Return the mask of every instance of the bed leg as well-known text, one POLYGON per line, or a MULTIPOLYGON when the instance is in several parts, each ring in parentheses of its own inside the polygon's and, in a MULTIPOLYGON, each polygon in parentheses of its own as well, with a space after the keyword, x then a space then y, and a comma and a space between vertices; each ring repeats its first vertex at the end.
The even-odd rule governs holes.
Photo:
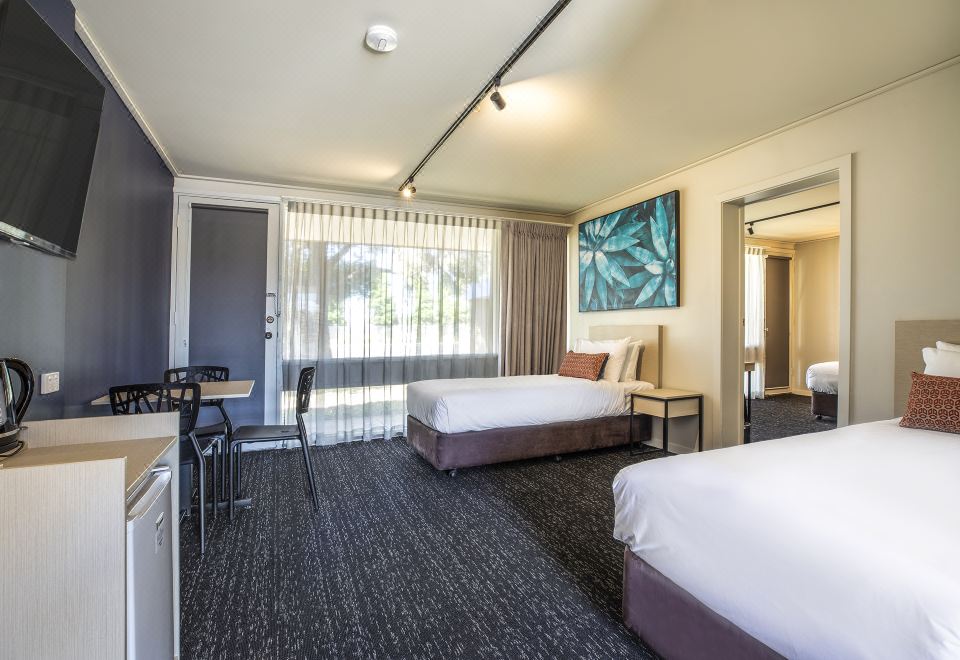
POLYGON ((560 455, 555 455, 554 458, 555 462, 559 462, 562 460, 562 456, 560 455))
POLYGON ((451 477, 455 477, 457 473, 457 469, 455 468, 453 469, 448 470, 448 475, 451 477))

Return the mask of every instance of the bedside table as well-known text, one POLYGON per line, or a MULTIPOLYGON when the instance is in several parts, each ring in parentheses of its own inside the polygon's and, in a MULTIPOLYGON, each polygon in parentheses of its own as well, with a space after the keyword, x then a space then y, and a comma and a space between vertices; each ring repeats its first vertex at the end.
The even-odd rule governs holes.
POLYGON ((636 452, 634 439, 633 420, 634 413, 645 414, 661 419, 663 442, 663 451, 668 451, 668 419, 698 415, 698 427, 697 450, 702 452, 703 436, 703 393, 674 389, 660 388, 631 393, 630 422, 630 435, 629 440, 632 454, 644 452, 636 452))

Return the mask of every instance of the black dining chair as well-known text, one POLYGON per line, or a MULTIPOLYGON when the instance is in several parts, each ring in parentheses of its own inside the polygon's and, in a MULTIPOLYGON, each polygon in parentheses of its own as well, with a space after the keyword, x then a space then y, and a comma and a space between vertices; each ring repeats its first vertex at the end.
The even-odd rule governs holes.
POLYGON ((239 492, 235 491, 234 484, 235 467, 238 473, 243 444, 291 440, 298 440, 301 446, 306 474, 315 509, 319 509, 319 502, 303 416, 309 409, 316 372, 316 367, 307 367, 300 370, 296 395, 296 425, 258 425, 242 426, 234 430, 228 449, 229 497, 230 518, 233 519, 235 499, 239 492))
MULTIPOLYGON (((164 373, 164 383, 196 383, 228 381, 230 376, 229 368, 220 366, 189 366, 167 369, 164 373)), ((223 399, 201 401, 201 407, 214 407, 218 410, 223 422, 198 427, 195 432, 202 446, 212 436, 219 436, 225 438, 221 448, 221 473, 225 471, 227 463, 227 451, 229 439, 232 435, 233 429, 232 423, 225 409, 223 399)), ((220 474, 220 499, 226 501, 226 474, 220 474)))
POLYGON ((200 407, 200 385, 195 383, 152 383, 111 387, 109 392, 112 414, 117 415, 142 414, 165 412, 179 412, 180 425, 179 460, 181 465, 193 465, 198 469, 198 514, 201 555, 205 552, 206 471, 205 466, 205 456, 209 453, 211 457, 211 495, 213 515, 217 514, 217 462, 221 444, 226 440, 224 436, 205 436, 202 441, 196 433, 200 407))

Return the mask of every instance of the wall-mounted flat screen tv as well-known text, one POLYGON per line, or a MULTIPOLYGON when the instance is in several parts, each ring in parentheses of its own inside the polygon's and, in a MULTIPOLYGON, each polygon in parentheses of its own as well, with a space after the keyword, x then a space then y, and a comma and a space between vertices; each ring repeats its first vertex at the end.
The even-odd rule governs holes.
POLYGON ((25 0, 0 0, 0 237, 65 257, 75 258, 100 124, 104 87, 68 46, 25 0))

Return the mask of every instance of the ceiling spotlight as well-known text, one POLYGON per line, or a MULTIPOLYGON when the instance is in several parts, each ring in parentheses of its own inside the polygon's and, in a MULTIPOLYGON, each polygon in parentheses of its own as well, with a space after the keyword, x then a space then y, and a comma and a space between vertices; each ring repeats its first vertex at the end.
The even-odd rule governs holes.
POLYGON ((500 111, 504 110, 506 106, 506 102, 499 90, 500 84, 500 79, 498 78, 495 82, 495 89, 490 98, 491 101, 497 108, 500 111))
POLYGON ((748 225, 747 230, 748 235, 753 236, 755 232, 753 227, 752 224, 750 225, 748 225))
POLYGON ((409 180, 401 189, 401 194, 403 197, 408 199, 413 197, 417 192, 416 188, 413 184, 413 180, 409 180))

